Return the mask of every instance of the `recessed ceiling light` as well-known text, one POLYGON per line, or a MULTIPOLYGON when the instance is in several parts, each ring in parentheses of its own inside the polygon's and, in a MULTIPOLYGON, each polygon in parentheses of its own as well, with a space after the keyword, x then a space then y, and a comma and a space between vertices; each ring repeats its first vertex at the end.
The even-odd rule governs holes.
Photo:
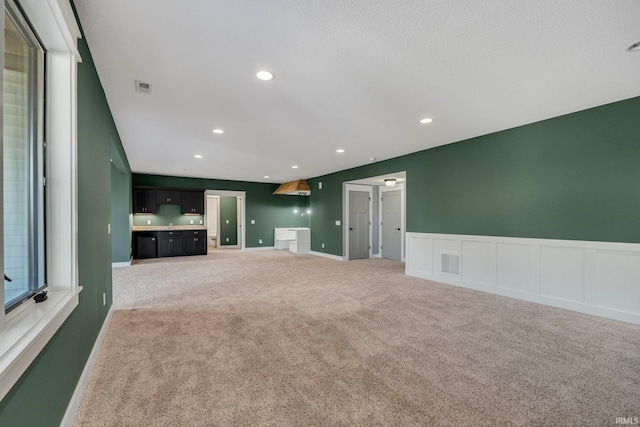
POLYGON ((298 169, 298 166, 297 165, 293 165, 292 168, 294 169, 298 169))
POLYGON ((225 132, 221 129, 217 128, 215 129, 213 129, 213 133, 220 134, 224 133, 225 132))
POLYGON ((372 161, 376 161, 377 160, 376 157, 370 157, 369 160, 372 161))
POLYGON ((264 176, 265 179, 269 179, 269 176, 267 175, 264 176))
POLYGON ((627 50, 631 52, 632 51, 640 51, 640 42, 637 42, 628 47, 627 50))
POLYGON ((195 155, 194 156, 194 157, 199 159, 203 158, 203 156, 198 154, 197 154, 195 155))
POLYGON ((274 79, 275 77, 276 76, 272 73, 268 71, 264 70, 260 71, 256 74, 256 75, 258 79, 265 81, 269 81, 274 79))
POLYGON ((343 149, 337 149, 336 152, 339 153, 343 153, 346 151, 343 149))
POLYGON ((420 120, 420 123, 423 124, 427 124, 432 122, 434 120, 430 118, 424 118, 420 120))

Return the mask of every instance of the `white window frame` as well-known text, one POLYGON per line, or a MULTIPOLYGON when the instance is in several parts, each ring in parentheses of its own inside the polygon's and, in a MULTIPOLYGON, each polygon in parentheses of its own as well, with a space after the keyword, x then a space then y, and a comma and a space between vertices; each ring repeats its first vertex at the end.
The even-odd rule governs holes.
POLYGON ((80 32, 68 0, 16 0, 37 33, 46 51, 46 97, 45 113, 46 117, 45 140, 47 144, 46 172, 47 176, 46 207, 46 281, 48 285, 48 300, 40 304, 30 303, 23 304, 5 315, 4 310, 0 310, 0 400, 6 395, 79 303, 78 293, 83 289, 78 284, 77 229, 77 103, 76 99, 77 65, 81 60, 76 44, 80 32))

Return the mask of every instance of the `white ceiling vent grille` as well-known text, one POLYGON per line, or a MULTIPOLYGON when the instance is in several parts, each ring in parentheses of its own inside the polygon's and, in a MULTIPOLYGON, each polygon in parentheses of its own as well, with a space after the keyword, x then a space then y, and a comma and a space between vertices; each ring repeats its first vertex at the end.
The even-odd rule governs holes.
POLYGON ((139 92, 147 94, 151 94, 151 84, 137 80, 135 82, 136 91, 139 92))
POLYGON ((459 253, 446 253, 442 252, 441 255, 441 272, 445 273, 459 276, 461 268, 461 257, 459 253))

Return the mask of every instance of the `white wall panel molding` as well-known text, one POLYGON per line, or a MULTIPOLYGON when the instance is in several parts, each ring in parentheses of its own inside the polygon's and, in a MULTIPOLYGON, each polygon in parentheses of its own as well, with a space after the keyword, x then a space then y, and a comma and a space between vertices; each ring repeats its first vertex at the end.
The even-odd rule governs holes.
POLYGON ((406 274, 412 276, 562 308, 633 323, 640 324, 640 244, 520 238, 422 233, 407 233, 407 243, 406 274), (443 264, 451 260, 445 254, 460 254, 460 274, 450 274, 451 267, 443 264))

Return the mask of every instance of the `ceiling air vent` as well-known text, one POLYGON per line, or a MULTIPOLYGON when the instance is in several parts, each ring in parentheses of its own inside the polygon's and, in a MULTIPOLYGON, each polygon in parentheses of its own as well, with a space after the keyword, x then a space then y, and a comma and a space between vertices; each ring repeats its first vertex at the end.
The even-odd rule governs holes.
POLYGON ((456 253, 447 253, 443 252, 441 255, 441 272, 454 275, 460 275, 460 254, 456 253))
POLYGON ((135 83, 136 91, 139 92, 147 94, 151 94, 151 84, 149 83, 144 82, 136 80, 135 83))

